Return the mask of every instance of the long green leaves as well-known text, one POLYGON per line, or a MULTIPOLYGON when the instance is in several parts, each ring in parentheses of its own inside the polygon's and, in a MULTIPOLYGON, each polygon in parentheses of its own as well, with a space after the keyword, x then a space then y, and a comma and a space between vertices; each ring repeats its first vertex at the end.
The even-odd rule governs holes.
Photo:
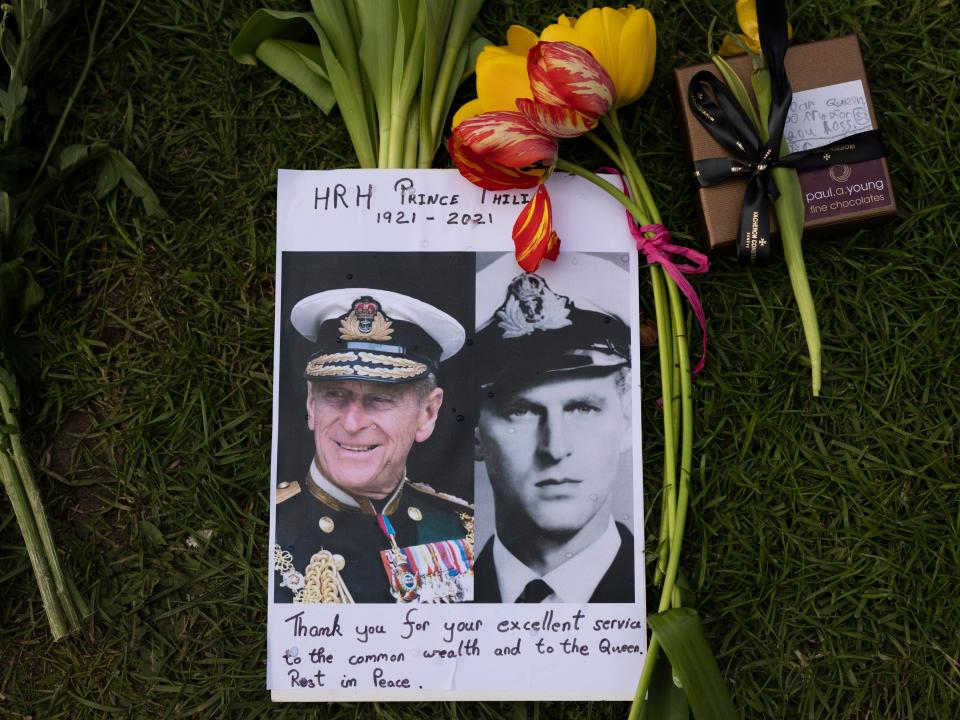
POLYGON ((482 0, 312 0, 312 14, 259 10, 252 15, 232 43, 229 51, 241 64, 263 63, 304 92, 325 114, 338 104, 361 167, 429 167, 440 144, 443 125, 458 84, 472 72, 474 58, 485 41, 468 36, 482 0))
MULTIPOLYGON (((649 617, 648 622, 669 660, 675 676, 683 690, 696 720, 737 720, 739 716, 733 705, 713 655, 705 638, 698 614, 692 608, 675 608, 649 617)), ((650 715, 650 720, 658 720, 657 716, 650 715)))
MULTIPOLYGON (((805 212, 802 193, 796 169, 779 167, 772 170, 772 176, 780 194, 774 204, 785 260, 799 311, 810 358, 812 381, 812 393, 815 397, 820 395, 822 377, 822 348, 817 316, 803 258, 802 241, 805 212)), ((715 55, 711 58, 740 104, 752 119, 762 140, 766 141, 768 137, 767 120, 772 100, 769 71, 764 67, 755 68, 751 79, 760 112, 758 116, 739 77, 722 57, 715 55)), ((784 140, 779 151, 782 157, 790 152, 784 140)))

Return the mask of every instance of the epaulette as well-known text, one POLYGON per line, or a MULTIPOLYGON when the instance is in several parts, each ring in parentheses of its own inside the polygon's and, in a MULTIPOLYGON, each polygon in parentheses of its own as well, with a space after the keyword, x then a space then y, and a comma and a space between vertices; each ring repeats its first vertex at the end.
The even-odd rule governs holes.
POLYGON ((414 482, 407 479, 407 484, 412 488, 422 493, 441 499, 445 500, 451 503, 470 510, 472 512, 474 509, 474 505, 459 497, 447 493, 436 491, 433 487, 426 483, 414 482))
POLYGON ((284 482, 278 483, 276 490, 276 503, 279 504, 295 496, 301 492, 301 485, 295 481, 293 482, 284 482))

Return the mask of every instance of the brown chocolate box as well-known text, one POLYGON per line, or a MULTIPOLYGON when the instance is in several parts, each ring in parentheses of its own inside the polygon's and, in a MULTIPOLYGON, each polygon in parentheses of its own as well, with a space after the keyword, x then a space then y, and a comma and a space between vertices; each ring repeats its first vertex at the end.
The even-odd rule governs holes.
MULTIPOLYGON (((876 224, 896 216, 896 206, 886 158, 847 164, 800 170, 799 176, 806 207, 805 231, 848 229, 876 224)), ((785 66, 794 93, 805 90, 856 80, 862 80, 868 110, 874 129, 880 129, 873 105, 857 36, 850 35, 840 38, 791 46, 786 55, 785 66)), ((710 187, 697 189, 701 223, 711 251, 734 249, 746 179, 733 179, 710 187)), ((682 119, 690 161, 723 156, 728 154, 709 134, 692 113, 687 100, 687 90, 690 80, 698 71, 707 70, 721 76, 712 63, 676 69, 674 75, 676 100, 682 119)), ((727 59, 731 67, 737 72, 754 101, 750 78, 752 67, 748 56, 727 59)), ((771 228, 776 228, 775 214, 771 212, 771 228)))

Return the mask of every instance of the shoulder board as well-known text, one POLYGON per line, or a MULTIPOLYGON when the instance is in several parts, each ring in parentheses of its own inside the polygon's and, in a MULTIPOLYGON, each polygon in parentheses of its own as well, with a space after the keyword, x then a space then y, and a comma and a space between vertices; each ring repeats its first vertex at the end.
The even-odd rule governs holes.
POLYGON ((276 502, 279 504, 295 496, 301 492, 301 485, 295 481, 288 483, 279 483, 276 490, 276 502))
POLYGON ((429 484, 416 482, 407 480, 407 484, 412 488, 420 492, 446 501, 472 511, 474 510, 474 506, 466 500, 450 494, 437 491, 429 484))

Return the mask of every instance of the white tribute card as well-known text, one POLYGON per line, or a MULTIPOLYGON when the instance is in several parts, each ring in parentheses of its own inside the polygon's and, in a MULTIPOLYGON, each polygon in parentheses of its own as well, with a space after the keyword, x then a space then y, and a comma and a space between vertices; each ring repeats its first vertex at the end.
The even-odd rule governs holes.
POLYGON ((483 192, 452 170, 279 171, 278 185, 276 309, 271 487, 267 685, 276 701, 445 700, 632 700, 646 648, 640 395, 638 258, 621 206, 581 178, 555 173, 548 182, 555 226, 562 240, 560 256, 528 276, 516 265, 511 230, 531 191, 483 192))

